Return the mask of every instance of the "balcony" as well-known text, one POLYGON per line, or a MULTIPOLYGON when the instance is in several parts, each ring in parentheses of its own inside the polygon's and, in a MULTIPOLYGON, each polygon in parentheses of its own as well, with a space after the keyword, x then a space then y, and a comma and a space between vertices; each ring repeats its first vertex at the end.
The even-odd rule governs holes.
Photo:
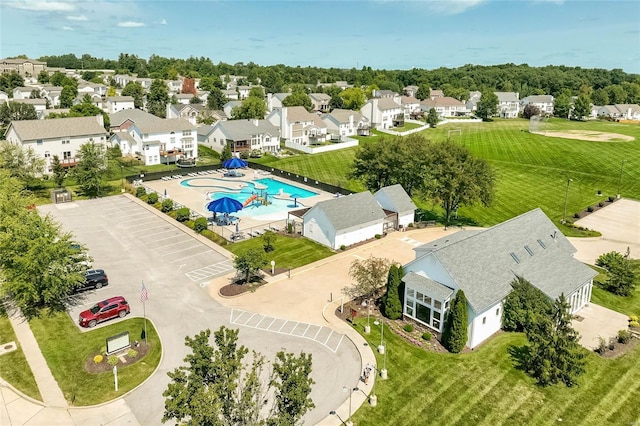
POLYGON ((162 150, 160 151, 160 155, 164 157, 172 157, 179 156, 183 155, 183 150, 181 149, 171 149, 167 150, 162 150))
POLYGON ((67 168, 73 167, 76 166, 77 162, 77 160, 74 156, 74 158, 68 158, 59 160, 61 166, 67 168))

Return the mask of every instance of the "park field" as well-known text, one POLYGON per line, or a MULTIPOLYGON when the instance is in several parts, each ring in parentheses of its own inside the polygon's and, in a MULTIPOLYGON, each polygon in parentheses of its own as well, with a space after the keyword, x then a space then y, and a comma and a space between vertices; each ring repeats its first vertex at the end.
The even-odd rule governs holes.
MULTIPOLYGON (((451 123, 421 132, 428 140, 439 141, 446 139, 452 129, 461 129, 461 134, 451 132, 452 139, 468 147, 472 153, 487 160, 492 166, 496 174, 495 200, 491 206, 462 207, 459 212, 460 219, 465 223, 487 226, 496 224, 539 206, 553 220, 558 222, 562 219, 567 181, 571 179, 567 203, 567 216, 598 203, 605 196, 615 196, 619 190, 623 197, 640 199, 640 125, 598 121, 580 122, 552 119, 542 124, 538 130, 562 132, 574 131, 615 133, 633 137, 633 142, 599 142, 553 137, 529 133, 529 120, 514 119, 480 123, 451 123)), ((361 183, 348 178, 357 147, 334 152, 312 155, 298 155, 285 158, 263 157, 258 162, 346 188, 354 192, 365 190, 361 183)), ((413 199, 417 205, 439 219, 443 211, 429 200, 413 199)), ((389 137, 376 133, 368 138, 359 138, 363 144, 372 138, 389 137)))

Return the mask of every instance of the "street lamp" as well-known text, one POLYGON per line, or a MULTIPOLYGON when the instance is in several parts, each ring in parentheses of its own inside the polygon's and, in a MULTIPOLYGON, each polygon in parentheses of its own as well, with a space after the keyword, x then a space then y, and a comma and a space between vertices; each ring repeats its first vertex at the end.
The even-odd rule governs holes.
POLYGON ((329 412, 330 415, 334 415, 337 416, 339 420, 340 420, 342 425, 346 425, 346 424, 340 416, 339 416, 335 410, 333 410, 329 412))
POLYGON ((360 390, 357 386, 353 388, 352 388, 350 392, 349 393, 349 416, 347 421, 347 425, 352 425, 353 423, 351 422, 352 408, 352 396, 353 392, 356 392, 360 390))
POLYGON ((123 168, 124 166, 122 165, 120 166, 121 170, 121 192, 124 192, 124 185, 123 172, 123 168))
POLYGON ((621 189, 623 174, 623 168, 626 161, 627 160, 622 160, 621 165, 619 181, 618 185, 617 198, 619 199, 621 196, 621 189))
POLYGON ((566 221, 566 213, 568 197, 569 186, 572 181, 572 179, 570 178, 568 179, 567 180, 567 185, 566 189, 564 206, 562 222, 560 223, 564 224, 566 221))
POLYGON ((371 329, 370 326, 370 303, 371 303, 370 299, 368 300, 367 301, 367 324, 364 329, 365 334, 369 334, 371 329))
POLYGON ((380 323, 378 320, 375 320, 374 323, 376 325, 381 325, 381 341, 379 346, 378 347, 378 351, 380 354, 384 354, 385 350, 384 341, 384 321, 383 323, 382 319, 380 323))

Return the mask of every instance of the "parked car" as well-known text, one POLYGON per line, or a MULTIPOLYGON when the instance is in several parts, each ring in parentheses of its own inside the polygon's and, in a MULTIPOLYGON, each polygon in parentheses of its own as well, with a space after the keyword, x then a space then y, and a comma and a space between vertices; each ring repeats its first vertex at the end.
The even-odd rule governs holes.
POLYGON ((123 296, 117 296, 99 302, 89 309, 80 313, 79 318, 79 326, 93 328, 100 322, 108 320, 117 317, 123 318, 130 313, 130 308, 128 303, 123 296))
POLYGON ((93 289, 99 289, 109 284, 108 277, 104 270, 100 269, 89 269, 86 273, 86 278, 84 283, 80 286, 75 288, 75 292, 79 292, 88 290, 93 289))

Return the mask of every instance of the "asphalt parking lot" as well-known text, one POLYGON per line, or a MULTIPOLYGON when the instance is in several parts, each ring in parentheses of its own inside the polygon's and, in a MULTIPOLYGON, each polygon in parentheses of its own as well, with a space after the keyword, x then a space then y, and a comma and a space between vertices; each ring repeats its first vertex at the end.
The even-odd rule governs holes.
MULTIPOLYGON (((41 206, 38 211, 51 214, 61 224, 64 230, 72 232, 75 240, 87 245, 90 254, 94 259, 93 266, 105 270, 109 277, 109 285, 99 290, 87 292, 82 302, 71 308, 69 314, 76 325, 79 312, 100 300, 117 295, 126 297, 131 307, 131 316, 142 316, 143 308, 140 298, 141 283, 144 282, 149 294, 146 304, 146 315, 155 325, 163 344, 163 356, 158 371, 145 383, 124 398, 139 422, 144 425, 160 425, 164 406, 162 394, 169 381, 166 373, 183 364, 183 359, 187 352, 184 342, 185 335, 191 336, 206 328, 216 330, 222 325, 240 328, 240 343, 260 352, 270 361, 279 350, 297 353, 304 351, 313 355, 313 378, 316 382, 311 395, 317 407, 304 418, 304 424, 315 424, 343 402, 347 396, 337 390, 357 382, 361 369, 359 354, 350 339, 342 339, 339 344, 328 344, 294 333, 276 333, 259 328, 231 323, 231 310, 222 306, 210 297, 207 287, 212 278, 225 275, 233 269, 229 257, 176 226, 173 220, 169 220, 126 196, 115 196, 94 200, 84 200, 66 204, 41 206)), ((115 319, 97 326, 103 327, 121 319, 115 319)))

